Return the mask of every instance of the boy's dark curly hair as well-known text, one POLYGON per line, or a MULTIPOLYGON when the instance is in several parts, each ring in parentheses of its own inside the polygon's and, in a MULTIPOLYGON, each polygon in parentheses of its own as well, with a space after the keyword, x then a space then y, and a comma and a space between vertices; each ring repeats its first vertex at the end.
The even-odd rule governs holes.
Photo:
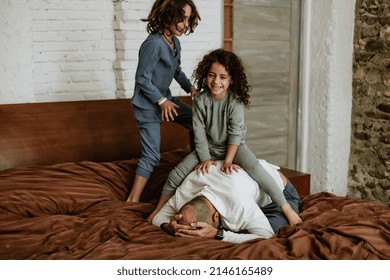
POLYGON ((249 100, 250 96, 248 93, 251 89, 251 85, 248 85, 247 79, 241 59, 237 55, 232 52, 222 49, 217 49, 205 55, 199 63, 197 67, 194 71, 192 76, 199 92, 207 88, 206 80, 207 76, 212 64, 216 62, 224 66, 227 72, 231 75, 233 83, 229 87, 234 97, 239 100, 244 104, 246 108, 249 108, 249 100))
POLYGON ((181 22, 184 20, 184 13, 183 9, 188 4, 191 8, 191 14, 189 20, 189 25, 186 31, 183 33, 187 35, 194 32, 194 30, 198 24, 198 21, 201 19, 195 5, 192 0, 156 0, 153 5, 147 18, 141 20, 148 23, 146 28, 148 33, 153 34, 160 33, 158 34, 163 34, 164 30, 170 28, 171 26, 181 22))

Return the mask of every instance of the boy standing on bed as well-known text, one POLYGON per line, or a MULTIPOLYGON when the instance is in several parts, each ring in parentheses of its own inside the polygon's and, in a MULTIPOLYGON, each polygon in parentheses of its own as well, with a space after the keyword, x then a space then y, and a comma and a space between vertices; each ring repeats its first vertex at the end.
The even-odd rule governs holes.
POLYGON ((193 104, 193 124, 196 150, 191 153, 172 170, 164 186, 163 192, 155 211, 149 216, 150 221, 175 192, 177 187, 181 185, 185 178, 194 170, 198 173, 207 174, 211 166, 216 164, 216 160, 224 160, 220 170, 226 174, 237 172, 239 168, 243 168, 258 184, 262 191, 268 194, 276 204, 287 219, 290 225, 294 225, 302 221, 298 214, 287 201, 281 189, 277 188, 273 179, 259 163, 256 157, 245 143, 246 127, 244 121, 244 108, 249 106, 250 89, 242 63, 240 58, 232 52, 221 49, 217 49, 205 55, 196 68, 193 75, 200 92, 195 96, 193 104))
POLYGON ((172 97, 169 87, 174 78, 185 91, 194 95, 196 90, 181 69, 181 45, 177 36, 192 33, 197 25, 200 17, 192 0, 156 0, 147 18, 142 21, 148 22, 146 31, 150 34, 140 47, 139 54, 139 60, 135 78, 136 82, 134 95, 132 99, 133 110, 140 133, 142 152, 131 191, 126 201, 138 202, 142 192, 149 178, 160 160, 160 130, 162 121, 173 121, 184 126, 192 132, 192 113, 191 108, 176 98, 172 97))

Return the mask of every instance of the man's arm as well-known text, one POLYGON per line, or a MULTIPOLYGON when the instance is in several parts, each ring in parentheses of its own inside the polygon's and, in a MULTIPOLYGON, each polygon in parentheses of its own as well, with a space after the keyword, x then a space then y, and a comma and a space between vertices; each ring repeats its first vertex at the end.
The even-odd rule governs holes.
MULTIPOLYGON (((257 238, 270 238, 274 233, 272 228, 268 220, 257 204, 253 201, 243 201, 243 206, 237 215, 237 220, 241 221, 236 224, 225 225, 230 227, 230 230, 224 229, 222 240, 228 242, 239 243, 257 238)), ((197 229, 179 230, 177 236, 185 236, 215 238, 218 230, 211 225, 205 222, 197 222, 190 225, 197 229)))
POLYGON ((176 214, 177 213, 176 211, 169 201, 168 202, 164 204, 158 213, 153 217, 152 222, 154 225, 159 227, 163 228, 162 225, 165 224, 169 224, 172 217, 173 218, 176 214))
POLYGON ((151 222, 155 216, 160 210, 167 202, 170 198, 170 196, 165 195, 161 195, 161 196, 157 205, 153 212, 147 217, 147 221, 151 222))
MULTIPOLYGON (((262 228, 258 228, 253 230, 253 232, 244 233, 244 232, 237 233, 224 229, 223 230, 223 239, 218 239, 223 241, 235 243, 239 243, 258 238, 270 238, 274 234, 272 230, 270 231, 262 228)), ((216 239, 217 233, 218 233, 218 229, 204 222, 198 222, 191 225, 197 229, 180 229, 176 235, 182 237, 196 237, 211 238, 216 239)))
POLYGON ((177 215, 177 211, 176 211, 174 206, 170 203, 174 203, 174 199, 172 199, 165 203, 164 205, 160 210, 154 217, 152 221, 154 225, 159 227, 163 230, 172 235, 173 235, 177 236, 177 232, 180 230, 187 230, 192 228, 191 226, 178 224, 180 223, 177 222, 181 219, 181 215, 177 215))
POLYGON ((257 238, 269 238, 273 236, 274 232, 267 218, 262 211, 254 201, 247 201, 243 202, 243 206, 244 205, 241 209, 242 211, 238 213, 237 220, 241 222, 235 225, 239 232, 240 233, 231 232, 227 232, 224 241, 238 243, 246 241, 257 238), (244 231, 248 233, 242 233, 241 231, 244 231))
POLYGON ((229 231, 224 231, 224 237, 222 240, 227 242, 238 243, 244 242, 250 240, 258 238, 270 238, 275 233, 265 230, 261 230, 263 231, 258 231, 255 233, 237 233, 229 231))
POLYGON ((152 222, 155 225, 159 227, 166 232, 172 235, 176 235, 175 225, 177 225, 176 219, 174 219, 176 212, 174 208, 171 204, 167 202, 162 207, 157 214, 153 217, 152 222))

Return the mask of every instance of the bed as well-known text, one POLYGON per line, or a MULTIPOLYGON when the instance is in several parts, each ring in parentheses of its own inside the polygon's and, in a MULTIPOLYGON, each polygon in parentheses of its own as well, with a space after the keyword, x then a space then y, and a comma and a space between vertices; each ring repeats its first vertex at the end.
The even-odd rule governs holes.
MULTIPOLYGON (((125 202, 130 189, 140 151, 138 133, 132 114, 131 103, 126 99, 0 105, 0 259, 7 260, 51 259, 60 260, 152 260, 179 260, 200 259, 204 260, 259 259, 390 259, 390 208, 382 204, 324 193, 309 194, 309 175, 287 169, 281 169, 295 186, 303 199, 301 215, 303 222, 296 226, 285 226, 270 239, 258 239, 237 244, 210 239, 184 238, 171 236, 145 220, 159 198, 163 184, 169 172, 189 151, 189 137, 187 131, 172 123, 164 123, 162 139, 162 157, 160 166, 156 169, 144 191, 139 203, 125 202)), ((190 103, 190 98, 181 97, 185 102, 190 103)))

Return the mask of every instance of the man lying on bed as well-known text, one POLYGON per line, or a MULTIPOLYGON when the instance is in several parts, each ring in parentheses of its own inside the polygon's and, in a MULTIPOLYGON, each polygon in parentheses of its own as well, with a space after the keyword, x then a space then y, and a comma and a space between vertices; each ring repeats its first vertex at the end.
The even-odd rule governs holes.
MULTIPOLYGON (((222 161, 218 161, 216 166, 212 166, 207 174, 198 174, 194 171, 186 178, 182 185, 177 188, 176 192, 154 217, 152 223, 173 235, 180 236, 205 237, 236 243, 242 242, 256 238, 268 238, 283 225, 287 226, 288 222, 282 213, 268 195, 261 192, 257 184, 244 170, 240 169, 235 173, 228 175, 220 171, 222 161)), ((282 173, 277 171, 276 167, 260 159, 259 163, 273 176, 277 186, 281 188, 289 204, 298 214, 301 203, 300 199, 295 189, 282 173)))

